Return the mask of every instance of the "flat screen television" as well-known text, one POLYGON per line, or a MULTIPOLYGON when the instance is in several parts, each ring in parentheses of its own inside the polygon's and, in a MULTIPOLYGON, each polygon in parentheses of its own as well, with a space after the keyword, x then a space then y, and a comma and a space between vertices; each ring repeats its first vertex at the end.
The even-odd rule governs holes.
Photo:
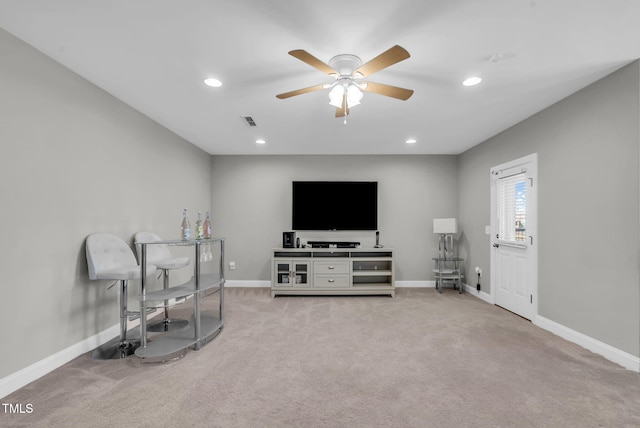
POLYGON ((355 231, 364 230, 377 230, 377 182, 365 181, 294 181, 292 196, 292 230, 320 231, 333 230, 355 231))

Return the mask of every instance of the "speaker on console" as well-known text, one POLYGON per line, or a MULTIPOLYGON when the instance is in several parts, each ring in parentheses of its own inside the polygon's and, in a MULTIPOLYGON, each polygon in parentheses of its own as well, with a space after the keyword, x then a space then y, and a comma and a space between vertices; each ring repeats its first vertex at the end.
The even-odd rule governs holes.
POLYGON ((295 248, 296 246, 296 232, 294 231, 286 231, 288 232, 283 232, 283 245, 282 243, 283 248, 295 248))

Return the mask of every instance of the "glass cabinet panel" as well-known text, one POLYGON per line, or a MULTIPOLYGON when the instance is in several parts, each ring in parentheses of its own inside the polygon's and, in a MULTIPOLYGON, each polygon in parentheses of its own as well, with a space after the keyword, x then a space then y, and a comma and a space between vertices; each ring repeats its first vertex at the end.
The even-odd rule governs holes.
POLYGON ((295 281, 296 285, 308 285, 308 273, 309 263, 301 263, 295 262, 295 281))
POLYGON ((276 274, 275 279, 278 286, 309 286, 310 265, 310 261, 290 260, 279 260, 275 262, 275 272, 276 274))

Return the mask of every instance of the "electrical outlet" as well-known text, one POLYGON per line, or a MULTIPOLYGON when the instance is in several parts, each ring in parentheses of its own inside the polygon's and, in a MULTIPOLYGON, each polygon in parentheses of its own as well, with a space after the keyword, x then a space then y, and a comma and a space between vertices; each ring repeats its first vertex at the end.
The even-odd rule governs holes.
POLYGON ((236 269, 236 265, 234 261, 230 261, 232 262, 229 262, 229 268, 230 270, 234 270, 236 269))

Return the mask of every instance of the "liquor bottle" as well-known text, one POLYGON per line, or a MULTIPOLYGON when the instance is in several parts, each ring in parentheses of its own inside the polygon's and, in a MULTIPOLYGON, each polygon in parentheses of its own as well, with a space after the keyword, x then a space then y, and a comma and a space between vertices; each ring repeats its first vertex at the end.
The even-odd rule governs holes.
POLYGON ((204 238, 206 239, 210 239, 211 237, 212 228, 211 227, 210 214, 207 210, 206 215, 206 217, 204 223, 204 238))
POLYGON ((204 235, 204 231, 202 217, 201 212, 198 212, 198 217, 196 223, 196 239, 203 239, 204 235))
POLYGON ((183 218, 181 226, 181 234, 182 240, 189 240, 190 238, 190 224, 188 218, 188 214, 187 209, 184 209, 183 214, 183 218))

